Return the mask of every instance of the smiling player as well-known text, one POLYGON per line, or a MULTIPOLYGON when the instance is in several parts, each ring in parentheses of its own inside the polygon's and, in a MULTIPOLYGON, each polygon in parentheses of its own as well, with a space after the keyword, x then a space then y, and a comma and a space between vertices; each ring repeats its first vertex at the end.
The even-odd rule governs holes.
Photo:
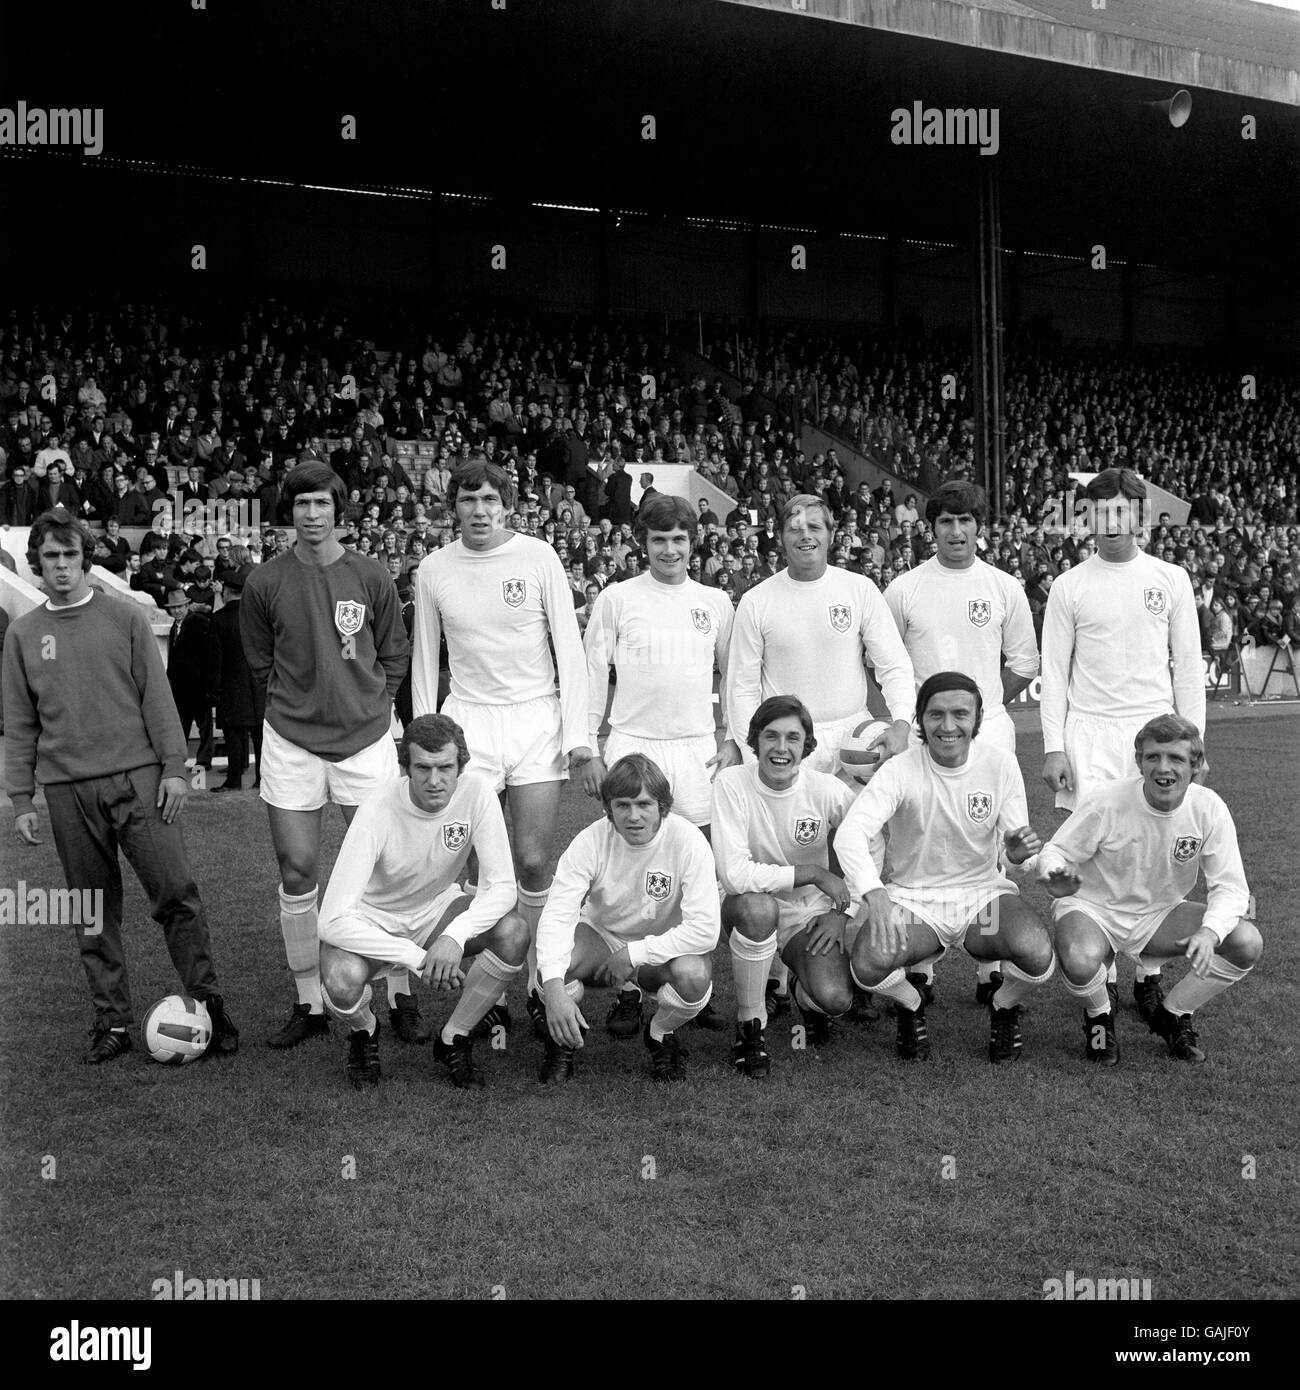
POLYGON ((1204 753, 1200 733, 1191 721, 1169 713, 1148 721, 1135 736, 1134 753, 1140 775, 1095 786, 1041 852, 1037 871, 1055 902, 1056 945, 1068 989, 1085 1002, 1086 1057, 1091 1061, 1113 1066, 1119 1058, 1113 1005, 1105 985, 1106 968, 1117 952, 1159 960, 1186 955, 1192 969, 1151 1012, 1147 1026, 1164 1039, 1173 1058, 1194 1063, 1205 1061, 1191 1020, 1196 1009, 1243 978, 1262 956, 1263 941, 1250 915, 1250 899, 1232 817, 1219 795, 1194 781, 1204 753), (1185 901, 1200 872, 1204 873, 1208 890, 1206 904, 1185 901))
POLYGON ((807 766, 816 746, 812 716, 798 698, 786 695, 765 699, 751 718, 747 741, 757 761, 722 772, 713 784, 713 847, 723 891, 722 921, 728 927, 737 999, 737 1030, 732 1059, 738 1071, 753 1078, 771 1072, 765 1034, 768 1017, 765 982, 777 951, 797 981, 793 991, 811 1042, 818 1047, 829 1040, 829 1018, 845 1014, 854 1004, 848 954, 852 941, 849 918, 850 893, 831 858, 833 838, 853 803, 854 793, 843 781, 807 766))
POLYGON ((630 979, 643 989, 657 992, 658 1010, 642 1032, 655 1080, 674 1081, 685 1077, 684 1060, 675 1032, 703 1010, 712 994, 710 955, 719 937, 719 909, 712 855, 702 834, 682 817, 670 813, 671 791, 665 774, 644 754, 635 753, 619 759, 605 777, 600 791, 607 817, 581 830, 561 857, 537 933, 538 975, 545 1004, 545 1057, 539 1078, 545 1083, 570 1081, 586 1024, 579 1007, 585 984, 620 986, 630 979))
POLYGON ((862 897, 867 929, 858 933, 851 960, 854 981, 894 1001, 897 1020, 897 1053, 903 1060, 923 1060, 931 1054, 923 997, 904 974, 909 965, 944 952, 959 941, 973 958, 1002 960, 1006 977, 990 1000, 989 1059, 996 1063, 1019 1059, 1021 1002, 1030 989, 1047 981, 1055 967, 1051 940, 1045 927, 1019 898, 1019 889, 1004 875, 998 856, 1021 865, 1042 847, 1029 824, 1024 782, 1014 756, 998 745, 978 740, 983 699, 977 682, 961 672, 936 672, 923 683, 916 699, 922 745, 887 763, 862 792, 840 828, 837 849, 850 890, 862 897), (889 830, 889 884, 884 884, 868 846, 886 826, 889 830))
POLYGON ((470 1034, 523 965, 529 940, 526 922, 514 911, 515 883, 508 838, 500 806, 484 778, 464 771, 469 758, 462 730, 445 714, 416 717, 406 728, 397 753, 405 776, 384 787, 363 804, 348 829, 321 906, 320 963, 324 1002, 330 1013, 351 1030, 347 1077, 357 1087, 379 1081, 378 1024, 370 1008, 370 979, 395 964, 418 972, 438 990, 460 990, 460 997, 440 1036, 434 1040, 434 1053, 459 1089, 484 1085, 472 1056, 470 1034), (456 880, 472 850, 479 856, 480 889, 473 899, 461 893, 456 880), (461 970, 462 957, 475 958, 467 973, 461 970))

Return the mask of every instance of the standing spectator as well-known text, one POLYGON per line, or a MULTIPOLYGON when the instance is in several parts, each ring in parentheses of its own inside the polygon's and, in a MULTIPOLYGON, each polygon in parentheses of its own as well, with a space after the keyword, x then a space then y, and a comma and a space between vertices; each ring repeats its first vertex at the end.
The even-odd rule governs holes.
POLYGON ((202 612, 192 611, 185 589, 174 583, 165 590, 164 606, 173 623, 168 638, 167 676, 187 744, 192 725, 197 726, 198 740, 195 763, 210 773, 213 754, 213 715, 209 692, 211 685, 209 673, 209 617, 202 612))
POLYGON ((225 571, 221 582, 224 598, 223 606, 212 618, 209 629, 209 697, 216 710, 216 718, 223 732, 227 751, 227 771, 225 781, 210 788, 214 792, 241 791, 243 774, 247 766, 250 740, 254 755, 254 790, 261 785, 262 726, 265 715, 265 690, 254 679, 243 650, 239 622, 240 603, 244 585, 253 572, 252 564, 225 571))

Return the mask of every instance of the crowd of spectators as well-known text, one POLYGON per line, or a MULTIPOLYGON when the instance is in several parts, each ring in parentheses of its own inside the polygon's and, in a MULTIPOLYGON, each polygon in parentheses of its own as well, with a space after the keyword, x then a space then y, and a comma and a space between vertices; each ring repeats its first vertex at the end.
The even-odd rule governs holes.
MULTIPOLYGON (((455 535, 446 492, 456 462, 484 454, 503 464, 517 482, 511 526, 552 543, 569 575, 580 623, 600 587, 641 571, 632 504, 662 463, 688 463, 729 500, 715 508, 700 502, 701 531, 691 573, 738 598, 784 564, 776 522, 782 503, 797 492, 822 496, 836 519, 831 562, 862 571, 881 586, 935 552, 921 501, 907 481, 974 476, 968 348, 941 338, 876 342, 793 328, 718 339, 709 354, 717 369, 740 369, 742 388, 734 400, 718 374, 677 375, 668 345, 646 324, 500 311, 448 317, 433 331, 400 330, 382 352, 344 320, 267 300, 210 327, 157 305, 10 316, 0 324, 0 523, 19 525, 58 503, 103 531, 95 558, 172 612, 211 613, 227 577, 291 545, 292 523, 280 491, 286 471, 301 458, 327 459, 347 486, 344 544, 383 563, 406 600, 420 559, 455 535), (900 482, 850 487, 835 447, 808 456, 800 446, 801 423, 815 423, 881 462, 900 482), (136 548, 122 531, 149 528, 136 548)), ((1206 650, 1298 639, 1297 381, 1260 380, 1256 401, 1206 366, 1160 355, 1128 357, 1038 342, 1013 343, 1007 357, 1007 494, 985 538, 984 557, 1022 582, 1039 622, 1053 579, 1091 552, 1088 537, 1050 528, 1073 473, 1121 463, 1193 501, 1188 525, 1156 524, 1148 548, 1189 571, 1198 595, 1206 650)))

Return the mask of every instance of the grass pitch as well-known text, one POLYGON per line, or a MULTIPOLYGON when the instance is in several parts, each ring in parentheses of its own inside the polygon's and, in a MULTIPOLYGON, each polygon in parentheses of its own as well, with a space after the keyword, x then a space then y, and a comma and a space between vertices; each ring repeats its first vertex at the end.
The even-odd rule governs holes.
MULTIPOLYGON (((1150 1278, 1154 1298, 1283 1298, 1297 1290, 1295 1062, 1297 720, 1293 712, 1213 712, 1212 782, 1233 809, 1267 947, 1261 967, 1197 1016, 1209 1062, 1199 1069, 1173 1062, 1131 1009, 1131 968, 1121 965, 1120 1068, 1100 1072, 1085 1065, 1078 1005, 1056 978, 1029 1002, 1022 1062, 995 1070, 986 1060, 987 1016, 973 1005, 974 968, 959 952, 939 965, 930 1065, 906 1068, 893 1057, 892 1023, 840 1028, 823 1054, 794 1050, 780 1023, 769 1028, 774 1073, 766 1085, 731 1074, 728 1036, 688 1029, 689 1081, 661 1089, 650 1083, 640 1040, 614 1043, 602 1030, 609 992, 591 991, 584 1009, 593 1025, 576 1084, 556 1092, 536 1084, 540 1049, 525 1026, 519 985, 512 992, 516 1025, 505 1051, 479 1050, 489 1088, 467 1096, 453 1090, 428 1048, 402 1048, 384 1026, 382 1088, 358 1095, 345 1085, 343 1038, 273 1054, 261 1042, 293 1002, 277 922, 274 862, 263 808, 254 796, 194 796, 184 814, 188 843, 213 924, 217 970, 243 1042, 238 1057, 171 1070, 148 1062, 140 1050, 98 1069, 79 1065, 89 1014, 83 975, 66 928, 11 926, 0 934, 5 1205, 0 1220, 0 1294, 12 1298, 150 1298, 155 1279, 258 1279, 261 1298, 1041 1298, 1048 1278, 1150 1278)), ((137 885, 128 875, 128 948, 136 1013, 177 985, 137 885)), ((29 850, 6 838, 4 880, 63 885, 43 814, 44 846, 29 850)), ((1048 834, 1058 821, 1038 776, 1042 748, 1035 722, 1017 721, 1033 824, 1048 834)), ((595 803, 566 790, 559 844, 594 817, 595 803)), ((726 947, 716 953, 716 1005, 728 1017, 734 1005, 726 947)), ((451 1005, 422 992, 425 1016, 440 1024, 451 1005)), ((331 812, 325 861, 332 864, 343 823, 331 812)), ((1028 898, 1045 916, 1047 899, 1035 886, 1028 898)))

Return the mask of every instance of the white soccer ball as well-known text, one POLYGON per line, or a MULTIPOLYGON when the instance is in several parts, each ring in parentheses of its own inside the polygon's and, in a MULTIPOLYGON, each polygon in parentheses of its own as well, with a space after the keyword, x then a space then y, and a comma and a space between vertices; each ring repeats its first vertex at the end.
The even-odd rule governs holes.
POLYGON ((165 997, 149 1008, 142 1021, 141 1033, 146 1049, 153 1060, 166 1065, 181 1065, 192 1061, 203 1054, 212 1036, 212 1026, 208 1009, 204 1003, 189 996, 174 994, 165 997))
POLYGON ((839 764, 842 771, 858 785, 866 785, 878 768, 878 752, 869 752, 870 745, 881 735, 889 732, 891 726, 883 720, 869 719, 856 726, 851 733, 844 738, 839 749, 839 764))

